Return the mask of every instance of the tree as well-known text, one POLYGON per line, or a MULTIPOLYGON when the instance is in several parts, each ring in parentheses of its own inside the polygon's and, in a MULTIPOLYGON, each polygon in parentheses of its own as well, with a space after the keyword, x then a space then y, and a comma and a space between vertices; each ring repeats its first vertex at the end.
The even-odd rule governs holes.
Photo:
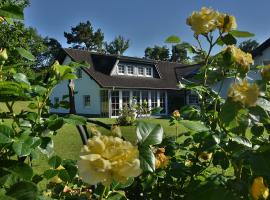
POLYGON ((130 40, 129 39, 125 39, 125 38, 121 36, 117 36, 113 41, 108 44, 109 43, 105 42, 105 48, 107 53, 112 54, 123 55, 124 52, 129 48, 129 44, 130 40))
POLYGON ((172 62, 176 62, 187 63, 189 59, 188 54, 187 48, 190 46, 188 43, 184 42, 183 43, 177 44, 172 46, 172 51, 171 60, 172 62))
POLYGON ((169 49, 165 46, 157 46, 157 45, 152 48, 151 47, 147 47, 145 50, 145 58, 151 59, 158 60, 166 61, 169 60, 169 49))
POLYGON ((62 47, 60 43, 55 39, 54 38, 46 37, 43 41, 45 46, 47 47, 45 51, 39 56, 38 57, 38 66, 45 67, 52 65, 52 64, 59 53, 62 47))
POLYGON ((82 49, 96 51, 102 51, 104 36, 104 35, 100 28, 96 31, 94 31, 94 29, 89 21, 85 22, 87 23, 81 22, 76 26, 75 27, 71 27, 71 31, 70 33, 64 32, 64 37, 66 37, 67 41, 68 44, 72 44, 72 47, 78 49, 82 49))
POLYGON ((245 41, 244 41, 239 44, 239 48, 243 51, 249 53, 251 53, 253 50, 259 46, 259 43, 255 40, 250 39, 245 41))
POLYGON ((30 0, 1 0, 0 2, 0 6, 13 5, 14 5, 24 8, 30 5, 30 0))

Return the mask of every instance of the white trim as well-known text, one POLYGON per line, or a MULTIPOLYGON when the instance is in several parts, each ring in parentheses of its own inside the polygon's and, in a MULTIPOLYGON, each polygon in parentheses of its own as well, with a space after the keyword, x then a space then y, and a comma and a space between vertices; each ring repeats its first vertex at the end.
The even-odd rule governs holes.
POLYGON ((165 113, 163 114, 168 115, 168 98, 167 91, 165 91, 165 113))
POLYGON ((119 59, 117 59, 110 73, 110 77, 111 76, 115 73, 118 74, 118 67, 119 59))
POLYGON ((122 94, 122 90, 119 90, 119 110, 121 111, 123 109, 123 105, 122 94))
POLYGON ((109 118, 112 118, 112 107, 111 94, 111 90, 108 90, 108 96, 109 100, 108 98, 109 107, 108 105, 109 111, 109 113, 108 111, 109 115, 109 118))
POLYGON ((157 107, 160 107, 160 91, 157 91, 157 107))

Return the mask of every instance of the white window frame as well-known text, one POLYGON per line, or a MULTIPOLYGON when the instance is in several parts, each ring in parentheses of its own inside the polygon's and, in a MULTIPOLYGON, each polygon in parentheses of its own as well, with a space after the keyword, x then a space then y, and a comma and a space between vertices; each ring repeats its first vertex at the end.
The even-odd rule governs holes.
POLYGON ((83 103, 84 107, 90 107, 91 105, 91 96, 89 95, 83 95, 83 103), (86 105, 86 97, 89 97, 89 105, 86 105))
POLYGON ((145 67, 140 66, 139 65, 137 69, 139 70, 137 70, 138 74, 138 76, 145 76, 145 67), (142 74, 140 74, 140 69, 142 69, 142 74))
POLYGON ((126 69, 127 73, 127 75, 134 75, 135 69, 134 71, 134 66, 130 65, 125 66, 127 67, 127 71, 126 69), (129 69, 132 69, 132 73, 129 73, 129 69))
POLYGON ((125 74, 125 65, 118 65, 117 69, 117 73, 123 75, 121 74, 125 74), (119 68, 122 67, 124 72, 122 72, 124 73, 120 72, 119 68))
POLYGON ((148 77, 153 77, 153 68, 151 67, 146 67, 145 70, 145 76, 148 77), (150 69, 151 74, 149 75, 147 74, 147 70, 150 69))

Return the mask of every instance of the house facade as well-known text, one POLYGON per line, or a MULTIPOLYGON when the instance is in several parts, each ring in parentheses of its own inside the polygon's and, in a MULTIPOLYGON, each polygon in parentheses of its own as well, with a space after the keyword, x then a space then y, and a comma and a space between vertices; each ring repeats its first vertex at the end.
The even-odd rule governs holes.
MULTIPOLYGON (((177 86, 181 78, 188 76, 200 68, 198 65, 185 65, 177 63, 150 60, 146 59, 122 56, 101 54, 80 50, 68 49, 64 49, 59 57, 59 61, 64 64, 68 64, 72 61, 79 62, 86 62, 90 64, 90 68, 78 68, 77 73, 78 79, 74 80, 75 90, 75 106, 77 114, 97 116, 108 117, 115 117, 119 116, 121 111, 125 105, 130 105, 134 103, 141 104, 145 101, 149 109, 153 109, 160 106, 163 109, 159 115, 167 115, 175 109, 179 109, 181 105, 198 103, 197 96, 181 89, 177 86)), ((63 82, 55 88, 50 98, 51 102, 55 104, 63 100, 63 97, 68 96, 68 82, 63 82)), ((51 108, 51 112, 56 113, 69 113, 69 109, 59 108, 51 108)))

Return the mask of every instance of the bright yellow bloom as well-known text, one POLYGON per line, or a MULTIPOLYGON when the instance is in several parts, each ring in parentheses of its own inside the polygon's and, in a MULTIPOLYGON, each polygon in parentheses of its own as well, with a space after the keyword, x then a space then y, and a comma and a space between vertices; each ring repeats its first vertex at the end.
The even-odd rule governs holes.
POLYGON ((217 22, 217 18, 219 14, 217 11, 215 11, 212 9, 204 7, 202 7, 202 9, 198 12, 193 12, 191 16, 187 18, 187 22, 186 20, 187 25, 191 26, 191 29, 194 31, 195 35, 206 34, 216 29, 217 22))
MULTIPOLYGON (((56 184, 62 183, 62 181, 58 176, 58 175, 55 176, 50 179, 51 184, 52 183, 58 183, 56 184)), ((57 169, 56 167, 56 170, 60 170, 65 169, 64 167, 60 165, 57 169)))
POLYGON ((250 107, 255 106, 259 96, 259 88, 255 83, 251 85, 252 84, 249 84, 247 80, 244 80, 240 83, 236 83, 231 86, 228 92, 228 97, 232 98, 233 101, 241 102, 244 105, 250 107))
POLYGON ((178 118, 180 117, 180 112, 177 110, 176 110, 172 113, 173 117, 178 118))
POLYGON ((85 182, 94 185, 100 182, 104 185, 109 185, 114 180, 121 182, 125 182, 130 177, 136 177, 140 175, 142 171, 140 168, 139 152, 137 146, 132 145, 130 142, 125 141, 120 138, 116 137, 100 136, 95 136, 88 140, 88 144, 84 146, 81 152, 80 159, 78 162, 78 168, 79 174, 85 182))
POLYGON ((249 71, 250 67, 250 65, 254 63, 253 58, 252 60, 252 55, 250 53, 246 53, 242 51, 242 50, 238 48, 234 45, 230 45, 224 50, 226 51, 231 55, 235 63, 237 64, 239 72, 242 73, 247 73, 249 71))
POLYGON ((213 154, 212 153, 202 152, 199 154, 199 158, 203 160, 208 161, 211 159, 213 154))
POLYGON ((264 183, 263 177, 258 177, 253 180, 253 183, 251 187, 251 194, 254 199, 255 200, 263 199, 267 199, 269 195, 269 189, 264 183))
POLYGON ((237 27, 236 20, 234 16, 229 15, 222 13, 220 13, 217 19, 217 26, 221 31, 221 32, 225 33, 223 32, 228 32, 232 30, 232 29, 236 29, 237 27))
POLYGON ((169 162, 169 157, 164 154, 165 153, 165 149, 163 148, 158 148, 155 153, 155 167, 156 169, 161 168, 166 168, 168 166, 169 162))
POLYGON ((0 16, 0 24, 6 20, 4 18, 0 16))
POLYGON ((264 68, 262 68, 261 73, 262 78, 267 81, 270 81, 270 65, 266 65, 268 66, 264 66, 264 68))

